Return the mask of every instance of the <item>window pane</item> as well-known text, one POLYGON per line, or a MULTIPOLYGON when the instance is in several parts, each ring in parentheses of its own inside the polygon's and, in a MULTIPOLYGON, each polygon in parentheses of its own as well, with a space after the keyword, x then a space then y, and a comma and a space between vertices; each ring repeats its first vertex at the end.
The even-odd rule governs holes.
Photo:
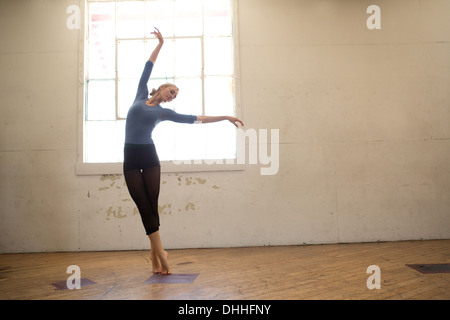
POLYGON ((170 104, 174 106, 174 110, 179 113, 197 115, 202 115, 202 84, 200 78, 194 78, 192 79, 176 79, 175 84, 179 88, 179 92, 176 99, 170 104))
POLYGON ((144 41, 127 40, 123 41, 118 41, 118 78, 140 78, 146 62, 145 53, 144 41))
POLYGON ((175 42, 175 51, 176 55, 175 62, 175 72, 176 76, 201 76, 201 41, 198 37, 194 39, 177 39, 175 42))
POLYGON ((233 58, 232 41, 232 37, 222 37, 218 38, 205 38, 205 75, 229 75, 233 74, 233 63, 232 56, 233 58))
MULTIPOLYGON (((174 41, 166 39, 162 48, 158 56, 157 61, 152 70, 151 78, 161 78, 166 79, 173 78, 174 74, 174 60, 175 62, 174 53, 174 41)), ((147 40, 146 43, 146 56, 145 60, 149 59, 150 55, 158 44, 158 40, 147 40)))
POLYGON ((230 0, 216 0, 212 1, 206 0, 208 1, 204 1, 204 9, 205 17, 204 26, 205 30, 204 31, 205 35, 213 35, 217 36, 228 35, 232 35, 231 7, 231 3, 230 0))
POLYGON ((117 162, 123 161, 124 127, 124 121, 86 121, 86 133, 89 138, 86 143, 86 162, 94 163, 117 162))
POLYGON ((89 49, 88 72, 88 79, 98 79, 115 78, 115 47, 114 40, 108 41, 91 40, 89 43, 89 49))
POLYGON ((95 78, 99 79, 110 78, 114 78, 115 74, 115 63, 114 20, 114 3, 89 3, 89 15, 88 19, 89 23, 89 32, 88 36, 89 40, 88 45, 89 50, 88 71, 88 76, 90 79, 95 78))
POLYGON ((225 122, 219 122, 213 126, 205 125, 205 129, 206 151, 205 159, 232 159, 236 158, 236 128, 230 123, 227 121, 225 122))
POLYGON ((118 117, 123 119, 126 118, 129 109, 133 103, 137 92, 138 85, 139 79, 119 79, 118 86, 118 117))
POLYGON ((163 121, 157 125, 152 134, 152 137, 154 141, 160 161, 169 161, 174 159, 175 151, 175 136, 174 129, 175 123, 168 121, 163 121))
POLYGON ((87 107, 86 118, 88 120, 115 120, 115 80, 104 81, 100 81, 92 80, 87 83, 87 91, 88 95, 86 109, 87 107))
POLYGON ((158 28, 164 37, 172 37, 174 34, 173 22, 174 6, 174 2, 172 1, 162 0, 164 1, 146 1, 146 37, 153 37, 150 32, 153 32, 154 26, 158 28))
POLYGON ((180 124, 176 124, 175 127, 175 152, 173 160, 190 160, 203 159, 205 155, 204 130, 204 126, 199 125, 180 124))
POLYGON ((233 93, 234 89, 233 85, 233 81, 231 77, 207 77, 205 80, 205 114, 210 115, 234 115, 234 110, 233 93))
POLYGON ((114 2, 95 2, 93 3, 89 3, 89 14, 88 18, 89 24, 89 32, 88 36, 90 40, 109 39, 114 39, 115 35, 115 6, 114 2))
POLYGON ((113 146, 116 150, 117 158, 117 162, 123 162, 124 157, 123 150, 125 139, 125 129, 126 121, 124 120, 117 120, 116 123, 116 140, 114 145, 113 143, 113 146))
POLYGON ((126 1, 124 2, 117 2, 117 38, 144 38, 144 2, 140 1, 126 1))
POLYGON ((177 0, 175 3, 175 18, 174 22, 175 26, 175 36, 192 36, 201 35, 203 31, 202 20, 202 0, 177 0))

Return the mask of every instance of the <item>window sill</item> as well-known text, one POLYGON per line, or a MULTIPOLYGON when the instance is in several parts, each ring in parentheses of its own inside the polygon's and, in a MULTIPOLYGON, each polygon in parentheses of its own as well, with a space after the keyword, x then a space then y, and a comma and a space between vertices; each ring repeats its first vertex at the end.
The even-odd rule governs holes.
MULTIPOLYGON (((234 159, 232 163, 227 163, 224 160, 222 165, 217 161, 211 164, 203 163, 187 163, 177 164, 171 161, 161 161, 161 173, 195 172, 227 171, 243 171, 245 167, 243 164, 236 164, 234 159)), ((91 175, 112 175, 123 174, 123 163, 75 163, 75 173, 80 176, 91 175)))

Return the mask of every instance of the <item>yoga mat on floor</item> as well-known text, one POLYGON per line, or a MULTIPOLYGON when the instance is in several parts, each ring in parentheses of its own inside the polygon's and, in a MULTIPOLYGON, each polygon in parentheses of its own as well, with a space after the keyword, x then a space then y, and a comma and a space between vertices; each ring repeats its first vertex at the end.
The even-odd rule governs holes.
POLYGON ((156 283, 175 284, 188 284, 193 283, 196 279, 198 277, 199 273, 195 273, 197 274, 172 274, 168 275, 156 274, 153 275, 144 282, 145 283, 158 284, 156 283))
POLYGON ((450 273, 450 264, 446 263, 442 264, 407 264, 405 265, 409 267, 424 274, 437 273, 450 273))
MULTIPOLYGON (((58 290, 64 290, 68 289, 67 286, 67 280, 66 280, 58 282, 51 284, 58 290)), ((80 285, 81 287, 95 284, 97 283, 93 281, 86 278, 82 278, 81 280, 80 278, 80 285)))

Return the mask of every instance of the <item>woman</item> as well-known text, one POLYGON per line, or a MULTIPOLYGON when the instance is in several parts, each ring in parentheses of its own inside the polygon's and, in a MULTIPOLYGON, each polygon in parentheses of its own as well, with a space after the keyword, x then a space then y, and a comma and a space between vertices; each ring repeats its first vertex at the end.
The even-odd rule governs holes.
POLYGON ((165 84, 150 93, 150 99, 147 85, 153 66, 164 42, 163 37, 157 28, 153 33, 159 42, 146 63, 139 84, 135 100, 127 115, 124 154, 124 174, 126 183, 131 196, 138 208, 145 229, 151 243, 151 260, 154 273, 171 274, 171 270, 168 261, 168 254, 163 248, 159 232, 158 200, 160 187, 160 163, 152 137, 152 131, 159 122, 166 120, 182 123, 193 123, 197 121, 208 123, 228 120, 236 126, 244 124, 237 118, 228 116, 198 116, 178 114, 172 110, 161 107, 161 103, 173 101, 177 96, 179 90, 174 84, 165 84))

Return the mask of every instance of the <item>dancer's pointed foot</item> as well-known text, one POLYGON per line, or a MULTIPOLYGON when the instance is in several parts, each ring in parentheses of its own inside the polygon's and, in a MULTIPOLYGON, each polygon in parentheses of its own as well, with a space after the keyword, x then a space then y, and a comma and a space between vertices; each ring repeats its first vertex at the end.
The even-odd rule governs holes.
POLYGON ((171 269, 168 260, 168 253, 165 251, 162 252, 162 253, 158 255, 161 267, 161 274, 166 275, 170 275, 171 273, 171 269))
POLYGON ((152 267, 154 275, 162 272, 162 267, 159 259, 154 249, 153 251, 152 249, 151 253, 150 258, 152 262, 152 267))

